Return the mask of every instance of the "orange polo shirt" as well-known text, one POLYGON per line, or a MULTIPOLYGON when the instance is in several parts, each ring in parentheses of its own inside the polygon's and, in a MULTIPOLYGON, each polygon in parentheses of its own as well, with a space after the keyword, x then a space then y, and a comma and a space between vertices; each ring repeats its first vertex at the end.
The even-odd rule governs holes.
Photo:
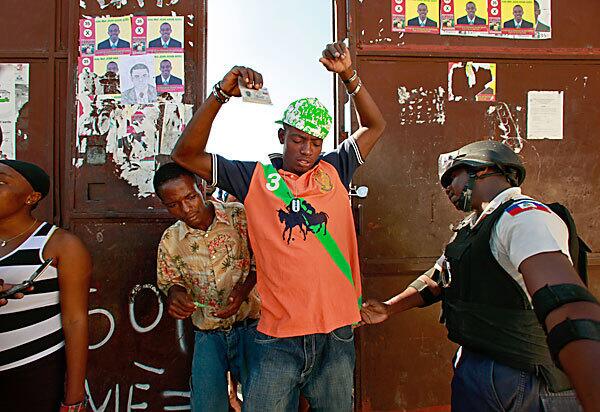
MULTIPOLYGON (((249 235, 255 257, 257 272, 257 286, 262 304, 261 316, 258 327, 261 332, 274 337, 288 337, 327 332, 360 321, 358 300, 361 294, 361 285, 357 243, 347 187, 354 171, 362 162, 355 141, 346 142, 335 152, 322 156, 312 169, 300 176, 278 168, 280 178, 266 177, 261 163, 231 161, 218 156, 213 156, 214 179, 222 189, 231 193, 245 203, 249 235), (301 198, 315 214, 321 224, 310 229, 294 220, 291 206, 286 204, 271 191, 273 184, 283 184, 284 180, 295 198, 301 198), (332 237, 351 269, 352 283, 347 278, 314 233, 325 230, 332 237)), ((281 165, 281 159, 275 159, 273 163, 276 168, 281 165)))

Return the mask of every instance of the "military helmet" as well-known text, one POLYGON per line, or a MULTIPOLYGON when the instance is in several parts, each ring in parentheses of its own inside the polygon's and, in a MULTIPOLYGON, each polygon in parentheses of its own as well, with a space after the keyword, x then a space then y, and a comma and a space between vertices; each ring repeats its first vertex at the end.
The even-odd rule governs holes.
POLYGON ((519 186, 523 183, 526 173, 525 168, 519 156, 513 152, 511 148, 504 144, 496 141, 487 140, 470 143, 454 152, 443 154, 439 157, 439 173, 440 181, 443 187, 449 186, 452 181, 451 175, 452 171, 460 167, 465 167, 473 169, 479 169, 487 167, 495 167, 506 176, 512 186, 519 186))

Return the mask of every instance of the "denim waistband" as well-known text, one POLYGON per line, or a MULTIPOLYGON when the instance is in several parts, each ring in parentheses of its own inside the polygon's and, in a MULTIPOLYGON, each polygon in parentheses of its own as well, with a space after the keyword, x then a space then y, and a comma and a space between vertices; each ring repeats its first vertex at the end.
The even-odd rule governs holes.
POLYGON ((194 325, 193 327, 194 331, 198 331, 206 333, 217 332, 227 332, 233 329, 232 328, 253 326, 258 323, 258 319, 246 318, 246 319, 235 322, 229 326, 225 327, 220 327, 213 329, 200 329, 194 325))

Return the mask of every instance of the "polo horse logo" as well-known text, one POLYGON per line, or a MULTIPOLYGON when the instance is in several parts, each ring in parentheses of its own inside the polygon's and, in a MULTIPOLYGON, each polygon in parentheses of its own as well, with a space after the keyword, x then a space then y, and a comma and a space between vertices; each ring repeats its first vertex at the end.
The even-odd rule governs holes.
POLYGON ((281 209, 279 209, 278 214, 280 222, 284 223, 285 227, 282 236, 283 240, 285 240, 286 231, 288 233, 287 244, 289 244, 291 239, 292 232, 294 227, 298 226, 300 230, 303 235, 304 240, 306 240, 306 235, 308 228, 305 222, 303 217, 298 213, 292 212, 293 213, 288 213, 281 209))
POLYGON ((281 237, 285 240, 287 232, 287 244, 289 244, 292 236, 293 229, 297 226, 300 230, 305 241, 308 231, 316 234, 322 231, 325 236, 327 232, 328 215, 324 212, 316 212, 313 206, 303 200, 294 198, 286 208, 287 212, 282 209, 278 209, 278 215, 280 222, 286 224, 281 237))

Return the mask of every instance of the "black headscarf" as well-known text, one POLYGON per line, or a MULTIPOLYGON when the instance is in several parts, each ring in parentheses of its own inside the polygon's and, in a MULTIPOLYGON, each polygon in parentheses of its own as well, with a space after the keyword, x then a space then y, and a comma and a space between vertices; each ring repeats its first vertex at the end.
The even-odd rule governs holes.
POLYGON ((50 179, 48 175, 45 171, 35 164, 23 161, 3 159, 0 163, 7 165, 23 176, 30 184, 35 191, 40 193, 43 199, 48 194, 50 186, 50 179))

